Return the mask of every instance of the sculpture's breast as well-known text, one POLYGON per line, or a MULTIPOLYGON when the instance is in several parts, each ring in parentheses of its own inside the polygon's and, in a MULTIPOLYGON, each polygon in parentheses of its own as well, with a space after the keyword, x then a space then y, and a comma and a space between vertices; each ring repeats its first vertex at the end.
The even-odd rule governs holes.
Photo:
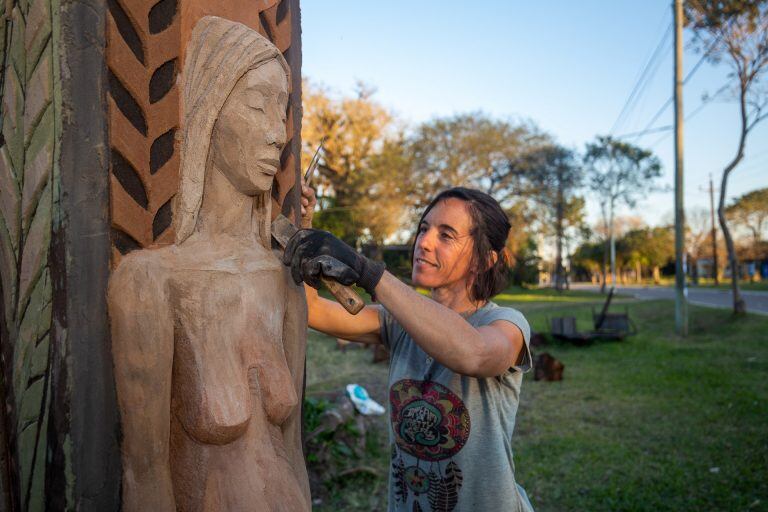
POLYGON ((172 404, 174 412, 188 434, 199 441, 208 444, 226 444, 242 436, 257 406, 269 411, 270 401, 253 395, 254 388, 264 387, 254 383, 253 368, 265 367, 277 375, 290 375, 282 349, 282 331, 285 309, 282 277, 275 272, 257 272, 243 275, 224 272, 186 270, 179 279, 172 280, 171 292, 175 317, 172 404))

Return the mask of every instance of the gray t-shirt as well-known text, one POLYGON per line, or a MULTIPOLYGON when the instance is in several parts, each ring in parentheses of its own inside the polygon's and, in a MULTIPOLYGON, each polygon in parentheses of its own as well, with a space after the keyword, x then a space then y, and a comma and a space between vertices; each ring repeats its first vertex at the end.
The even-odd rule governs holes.
POLYGON ((511 444, 523 372, 528 371, 532 364, 529 346, 530 325, 519 311, 489 302, 466 319, 475 328, 500 320, 509 321, 522 331, 525 343, 522 364, 495 378, 478 378, 460 375, 428 357, 385 308, 380 307, 381 339, 390 348, 389 397, 391 460, 389 482, 389 512, 438 511, 471 512, 495 511, 526 512, 532 509, 524 490, 516 484, 511 444))

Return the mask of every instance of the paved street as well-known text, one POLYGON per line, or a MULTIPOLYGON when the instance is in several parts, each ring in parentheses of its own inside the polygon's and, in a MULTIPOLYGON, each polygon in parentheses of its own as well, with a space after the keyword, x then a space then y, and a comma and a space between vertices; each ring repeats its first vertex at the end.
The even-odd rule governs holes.
MULTIPOLYGON (((732 308, 732 300, 730 291, 688 287, 688 297, 690 303, 705 306, 723 308, 732 308)), ((670 287, 636 286, 621 286, 616 289, 622 293, 632 295, 640 299, 674 299, 675 289, 670 287)), ((749 312, 768 315, 768 292, 756 291, 741 291, 749 312)), ((599 286, 588 284, 573 284, 572 289, 592 290, 599 291, 599 286)))

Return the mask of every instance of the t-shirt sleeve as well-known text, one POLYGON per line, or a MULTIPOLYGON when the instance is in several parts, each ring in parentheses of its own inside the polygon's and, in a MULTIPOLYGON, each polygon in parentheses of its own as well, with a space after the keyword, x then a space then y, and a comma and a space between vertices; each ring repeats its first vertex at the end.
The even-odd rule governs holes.
POLYGON ((482 325, 487 325, 499 320, 507 321, 518 327, 522 333, 524 341, 523 356, 520 364, 511 368, 519 371, 526 372, 532 368, 532 355, 530 349, 530 327, 528 322, 522 313, 514 308, 504 307, 495 307, 487 312, 486 316, 482 320, 482 325))

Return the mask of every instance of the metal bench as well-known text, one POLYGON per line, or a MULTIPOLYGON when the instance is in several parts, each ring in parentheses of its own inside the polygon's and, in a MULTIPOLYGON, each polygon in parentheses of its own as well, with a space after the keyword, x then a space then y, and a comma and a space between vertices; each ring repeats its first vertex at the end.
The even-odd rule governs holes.
POLYGON ((620 340, 637 333, 636 327, 630 318, 626 307, 624 313, 609 313, 608 309, 616 290, 612 287, 599 314, 592 308, 593 326, 593 331, 579 332, 577 326, 576 318, 571 316, 567 317, 556 317, 550 319, 550 333, 554 338, 580 345, 585 345, 596 339, 613 339, 620 340))

